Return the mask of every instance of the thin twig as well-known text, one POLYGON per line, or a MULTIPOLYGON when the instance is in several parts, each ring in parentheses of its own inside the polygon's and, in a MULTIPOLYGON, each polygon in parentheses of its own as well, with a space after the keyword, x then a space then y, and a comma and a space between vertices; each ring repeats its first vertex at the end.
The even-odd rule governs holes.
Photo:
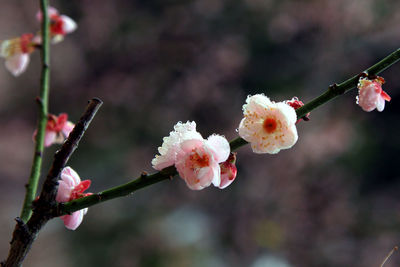
POLYGON ((24 201, 20 216, 22 221, 27 222, 32 213, 32 201, 35 199, 40 175, 41 171, 43 150, 44 150, 44 141, 48 112, 49 81, 50 77, 50 71, 49 67, 50 53, 49 30, 48 0, 41 0, 40 3, 42 15, 42 45, 41 54, 42 66, 40 96, 37 100, 39 111, 35 148, 30 175, 26 188, 26 192, 24 201))

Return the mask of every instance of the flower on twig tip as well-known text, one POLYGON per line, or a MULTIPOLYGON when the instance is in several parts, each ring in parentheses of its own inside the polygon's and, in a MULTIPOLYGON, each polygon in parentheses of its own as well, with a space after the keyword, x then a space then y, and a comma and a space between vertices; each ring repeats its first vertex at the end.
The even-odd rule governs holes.
POLYGON ((385 101, 390 101, 391 97, 384 91, 383 92, 382 86, 385 82, 384 78, 378 76, 378 77, 372 80, 363 77, 361 77, 357 86, 359 90, 358 95, 356 98, 356 102, 364 111, 368 112, 372 111, 376 108, 380 112, 384 110, 385 105, 385 101))
MULTIPOLYGON (((58 10, 53 7, 49 7, 48 9, 48 13, 50 21, 50 29, 49 27, 52 43, 57 43, 63 40, 65 35, 71 33, 77 29, 77 25, 75 21, 69 17, 65 15, 60 15, 58 11, 58 10)), ((39 21, 42 21, 42 14, 39 10, 36 16, 39 21)), ((40 36, 36 36, 36 40, 40 43, 41 43, 41 38, 40 36)))
POLYGON ((221 183, 221 169, 219 163, 223 162, 228 158, 230 151, 229 144, 225 137, 218 135, 212 135, 205 140, 196 130, 196 126, 195 122, 190 122, 184 123, 178 122, 174 127, 175 131, 171 132, 169 136, 164 138, 162 147, 159 147, 159 154, 152 160, 152 164, 155 169, 160 170, 166 167, 174 165, 182 179, 184 179, 188 187, 193 190, 200 190, 211 185, 219 187, 221 183))
POLYGON ((237 169, 235 164, 236 162, 236 154, 238 153, 232 152, 234 153, 231 152, 227 160, 224 162, 220 164, 221 172, 221 182, 219 186, 217 186, 221 189, 223 189, 230 185, 235 179, 237 174, 237 169))
MULTIPOLYGON (((86 180, 82 181, 77 173, 70 167, 65 167, 61 173, 61 180, 59 181, 59 185, 56 198, 56 201, 60 203, 67 202, 87 196, 91 195, 93 193, 83 193, 86 189, 90 188, 91 180, 86 180)), ((83 216, 87 213, 88 207, 80 210, 76 211, 69 215, 64 215, 60 217, 63 221, 66 228, 71 230, 75 230, 81 223, 83 219, 83 216)))
MULTIPOLYGON (((51 114, 48 115, 48 120, 47 120, 45 136, 44 141, 44 146, 47 147, 51 146, 53 144, 62 144, 64 141, 68 136, 73 129, 74 128, 74 124, 72 122, 68 121, 68 116, 66 113, 62 113, 58 116, 51 114)), ((33 136, 33 139, 35 142, 36 138, 37 131, 36 129, 33 136)))
POLYGON ((35 50, 36 43, 34 41, 34 35, 29 33, 28 34, 24 34, 19 37, 7 40, 1 42, 0 53, 1 57, 5 58, 5 66, 14 76, 18 76, 25 71, 29 63, 30 59, 29 55, 35 50))
POLYGON ((239 128, 239 136, 251 144, 253 152, 258 153, 265 153, 276 154, 282 149, 287 149, 292 147, 296 142, 298 138, 297 131, 295 124, 297 120, 295 109, 289 105, 283 102, 275 103, 263 94, 259 94, 251 96, 247 96, 246 103, 243 107, 243 111, 244 117, 240 123, 239 128))
MULTIPOLYGON (((304 103, 296 97, 294 97, 290 100, 287 100, 283 102, 285 103, 292 107, 296 110, 301 107, 304 106, 304 103)), ((311 120, 309 119, 310 113, 307 113, 306 115, 296 121, 296 124, 300 122, 302 120, 307 121, 311 120)))

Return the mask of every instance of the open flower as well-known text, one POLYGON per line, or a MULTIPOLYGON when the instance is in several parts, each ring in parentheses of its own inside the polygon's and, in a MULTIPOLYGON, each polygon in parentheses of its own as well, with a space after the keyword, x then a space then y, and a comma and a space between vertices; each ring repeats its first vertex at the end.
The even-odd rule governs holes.
POLYGON ((295 125, 297 118, 294 108, 283 102, 276 103, 269 100, 269 98, 262 94, 258 94, 253 96, 248 96, 246 103, 243 108, 244 117, 240 123, 239 128, 239 136, 248 142, 250 142, 253 152, 258 153, 268 153, 273 154, 277 153, 282 149, 287 149, 292 147, 296 142, 298 138, 296 126, 295 125))
MULTIPOLYGON (((76 30, 77 29, 77 25, 75 21, 69 17, 65 15, 60 15, 58 11, 58 10, 53 7, 49 7, 48 9, 48 13, 50 21, 50 35, 52 39, 52 43, 57 43, 63 40, 65 35, 70 33, 76 30)), ((36 16, 39 21, 42 21, 42 15, 41 11, 39 11, 36 16)), ((35 37, 37 38, 38 42, 40 42, 40 38, 39 36, 35 37)))
POLYGON ((235 164, 236 162, 236 153, 234 152, 235 153, 231 153, 226 161, 220 164, 221 172, 221 182, 219 186, 217 186, 221 189, 223 189, 230 185, 235 179, 237 174, 237 169, 235 164))
POLYGON ((35 49, 35 44, 33 40, 34 36, 33 34, 24 34, 19 37, 8 40, 1 42, 0 53, 1 57, 5 58, 5 66, 14 76, 18 76, 25 71, 29 63, 30 59, 30 55, 35 49))
MULTIPOLYGON (((82 193, 90 187, 91 181, 87 180, 82 181, 77 173, 73 169, 69 167, 65 167, 62 171, 56 198, 56 201, 61 203, 66 202, 72 201, 72 200, 87 196, 93 193, 82 193)), ((69 215, 64 215, 60 217, 63 220, 65 227, 71 230, 75 230, 81 223, 83 219, 83 216, 87 213, 88 207, 80 210, 76 211, 69 215)))
POLYGON ((211 185, 211 183, 215 186, 219 187, 221 183, 221 169, 219 163, 223 162, 228 158, 230 151, 229 142, 222 136, 216 135, 212 135, 206 140, 192 139, 184 141, 180 144, 180 149, 178 152, 175 165, 179 174, 185 181, 188 187, 193 190, 200 190, 211 185))
POLYGON ((380 112, 384 110, 385 105, 385 101, 390 101, 391 97, 384 91, 382 89, 382 85, 386 82, 383 78, 378 76, 376 79, 372 80, 365 78, 360 78, 359 82, 357 86, 359 90, 359 94, 356 99, 358 100, 356 102, 364 111, 369 112, 376 108, 380 112))
MULTIPOLYGON (((48 120, 46 125, 46 129, 44 142, 44 146, 47 147, 51 146, 53 144, 62 144, 64 141, 68 136, 73 129, 74 128, 74 124, 72 122, 68 121, 68 116, 66 113, 62 113, 58 116, 51 114, 48 115, 48 120)), ((35 142, 36 138, 37 131, 36 129, 33 136, 33 139, 35 142)))
POLYGON ((175 131, 171 132, 170 136, 163 138, 163 145, 158 149, 160 154, 152 160, 152 164, 155 169, 160 170, 166 167, 174 165, 182 179, 184 179, 188 187, 193 190, 200 190, 211 185, 220 186, 221 182, 221 169, 219 163, 223 162, 228 158, 230 151, 230 147, 228 142, 225 137, 217 135, 211 135, 208 139, 204 139, 196 130, 196 126, 195 122, 191 122, 183 123, 179 122, 174 127, 175 131))

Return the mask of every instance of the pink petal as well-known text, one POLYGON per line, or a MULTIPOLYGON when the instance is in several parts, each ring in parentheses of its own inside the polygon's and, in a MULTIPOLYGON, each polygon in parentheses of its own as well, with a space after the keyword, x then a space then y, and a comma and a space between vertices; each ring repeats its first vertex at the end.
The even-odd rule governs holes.
POLYGON ((189 140, 187 140, 182 142, 180 146, 180 147, 183 151, 187 153, 192 151, 194 149, 203 146, 204 142, 203 140, 193 139, 189 140))
POLYGON ((56 201, 60 203, 67 202, 70 200, 71 193, 73 188, 70 183, 67 182, 63 180, 62 180, 58 182, 60 183, 59 184, 56 199, 56 201))
MULTIPOLYGON (((52 7, 48 7, 48 13, 49 17, 56 15, 58 15, 58 10, 56 8, 52 7)), ((42 19, 42 12, 39 10, 36 14, 36 19, 39 21, 43 20, 42 19)))
POLYGON ((46 130, 45 135, 44 142, 44 146, 47 147, 51 146, 55 141, 57 137, 57 133, 53 131, 46 130))
POLYGON ((60 217, 64 222, 64 224, 67 229, 74 230, 80 225, 83 219, 84 214, 84 210, 81 210, 74 212, 70 215, 65 215, 61 217, 60 217))
POLYGON ((75 125, 72 122, 68 121, 64 124, 64 126, 62 130, 63 135, 64 133, 65 138, 67 138, 68 137, 70 133, 73 129, 75 125))
POLYGON ((211 149, 214 158, 218 163, 223 162, 229 157, 230 151, 230 146, 228 142, 225 137, 218 135, 210 135, 206 141, 207 146, 211 149))
POLYGON ((81 180, 78 174, 70 167, 66 167, 62 170, 61 177, 62 180, 70 178, 73 180, 73 186, 77 186, 81 181, 81 180))
POLYGON ((15 76, 18 76, 25 71, 29 63, 29 59, 30 59, 28 54, 24 54, 20 53, 7 58, 5 62, 5 65, 8 70, 15 76))

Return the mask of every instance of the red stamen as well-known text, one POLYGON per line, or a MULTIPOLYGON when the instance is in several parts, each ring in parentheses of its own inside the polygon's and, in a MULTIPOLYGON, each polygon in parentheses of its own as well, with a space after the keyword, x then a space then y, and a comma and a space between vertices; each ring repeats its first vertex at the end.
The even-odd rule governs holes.
POLYGON ((276 130, 277 126, 277 123, 275 119, 271 118, 268 118, 264 120, 263 126, 264 130, 268 133, 272 133, 276 130))

